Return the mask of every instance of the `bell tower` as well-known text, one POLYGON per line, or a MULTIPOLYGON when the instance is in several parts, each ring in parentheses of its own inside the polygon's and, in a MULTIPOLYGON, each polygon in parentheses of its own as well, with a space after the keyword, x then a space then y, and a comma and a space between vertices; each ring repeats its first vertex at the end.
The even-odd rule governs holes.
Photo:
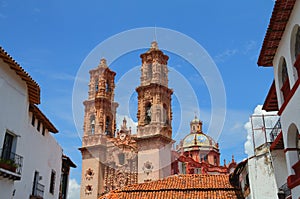
POLYGON ((157 180, 165 177, 171 175, 171 149, 173 141, 172 138, 172 128, 171 123, 172 119, 171 96, 173 92, 168 86, 168 71, 167 62, 169 57, 162 52, 158 47, 157 42, 153 41, 148 51, 140 55, 142 61, 140 82, 140 86, 136 88, 138 95, 138 109, 137 116, 138 120, 137 135, 138 159, 138 183, 157 180))
POLYGON ((84 125, 83 130, 82 147, 79 149, 82 154, 82 175, 80 197, 82 199, 97 199, 100 194, 104 192, 103 182, 105 166, 103 163, 107 159, 106 155, 108 142, 109 139, 115 137, 116 125, 116 108, 118 107, 118 103, 114 102, 114 91, 115 85, 114 80, 116 73, 109 69, 105 59, 101 59, 99 65, 95 68, 89 71, 90 75, 89 89, 88 94, 88 99, 83 102, 85 108, 84 125))

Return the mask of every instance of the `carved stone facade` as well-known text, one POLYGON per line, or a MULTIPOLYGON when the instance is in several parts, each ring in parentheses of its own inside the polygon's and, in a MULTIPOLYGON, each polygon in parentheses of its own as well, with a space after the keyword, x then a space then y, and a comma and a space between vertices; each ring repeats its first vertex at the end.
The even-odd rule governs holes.
POLYGON ((137 135, 138 159, 138 182, 145 182, 160 179, 171 175, 171 147, 173 142, 172 137, 172 128, 171 123, 172 119, 171 98, 173 91, 168 88, 168 71, 167 62, 169 57, 165 55, 161 50, 159 50, 156 42, 152 42, 151 48, 145 53, 140 56, 142 60, 141 73, 141 85, 136 90, 138 94, 138 111, 137 116, 138 120, 137 135))
POLYGON ((90 81, 89 85, 88 98, 84 103, 85 108, 84 125, 84 133, 80 150, 82 154, 82 166, 81 199, 96 199, 99 195, 124 186, 135 183, 161 179, 171 174, 171 147, 173 142, 172 137, 172 128, 171 123, 172 119, 171 98, 173 91, 168 88, 168 73, 167 62, 168 58, 158 47, 156 42, 152 42, 151 48, 145 53, 140 56, 142 60, 141 73, 141 84, 136 90, 138 94, 138 126, 136 135, 132 135, 130 127, 128 129, 126 120, 124 119, 120 130, 116 130, 116 109, 118 105, 114 100, 114 91, 115 85, 114 80, 116 73, 109 69, 105 59, 101 59, 100 63, 97 68, 90 70, 90 81))
POLYGON ((115 86, 114 79, 116 73, 110 70, 107 65, 105 59, 101 59, 99 66, 97 68, 90 70, 90 81, 89 86, 88 99, 83 103, 85 107, 84 126, 84 132, 82 140, 82 146, 80 150, 82 154, 82 174, 80 199, 96 199, 101 195, 111 190, 117 189, 127 185, 132 184, 137 182, 137 154, 136 141, 132 139, 131 130, 127 128, 125 118, 120 131, 116 131, 116 109, 118 105, 114 100, 114 90, 115 86))

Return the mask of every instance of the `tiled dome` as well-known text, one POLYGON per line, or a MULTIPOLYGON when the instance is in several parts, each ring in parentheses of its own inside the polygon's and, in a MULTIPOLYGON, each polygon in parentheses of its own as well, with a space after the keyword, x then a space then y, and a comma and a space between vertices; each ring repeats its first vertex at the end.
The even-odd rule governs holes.
POLYGON ((188 148, 195 147, 216 147, 216 144, 214 140, 209 136, 201 132, 196 132, 198 133, 192 133, 186 136, 183 140, 183 148, 186 150, 188 150, 188 148))

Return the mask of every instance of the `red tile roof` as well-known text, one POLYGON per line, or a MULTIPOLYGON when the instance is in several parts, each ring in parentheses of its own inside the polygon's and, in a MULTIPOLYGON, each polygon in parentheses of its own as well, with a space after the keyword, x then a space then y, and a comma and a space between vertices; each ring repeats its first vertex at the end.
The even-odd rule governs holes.
POLYGON ((176 199, 198 199, 202 198, 213 199, 239 199, 243 198, 242 194, 240 190, 232 186, 229 181, 229 175, 211 175, 192 174, 188 175, 175 175, 161 180, 145 183, 130 185, 125 187, 121 189, 112 191, 105 195, 100 197, 99 199, 136 199, 167 199, 171 198, 176 199))
POLYGON ((9 65, 11 69, 15 71, 17 75, 19 75, 22 80, 26 82, 28 90, 29 100, 30 103, 35 104, 40 104, 40 88, 39 86, 31 77, 15 60, 1 47, 0 48, 0 58, 4 60, 3 61, 9 65))
POLYGON ((277 111, 279 110, 278 105, 276 90, 275 86, 275 82, 273 79, 273 82, 268 93, 264 103, 262 109, 268 111, 277 111))
POLYGON ((258 63, 259 66, 272 66, 273 64, 272 62, 280 41, 285 29, 296 0, 277 0, 274 7, 268 28, 266 33, 261 51, 259 56, 258 63))

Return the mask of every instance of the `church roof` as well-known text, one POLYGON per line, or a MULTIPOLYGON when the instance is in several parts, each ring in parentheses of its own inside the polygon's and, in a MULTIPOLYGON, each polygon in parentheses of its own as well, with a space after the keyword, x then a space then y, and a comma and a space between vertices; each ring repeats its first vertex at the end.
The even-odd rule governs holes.
POLYGON ((192 147, 208 147, 213 146, 211 147, 216 147, 216 143, 215 142, 211 137, 201 132, 196 132, 198 133, 191 133, 184 138, 183 141, 183 148, 186 149, 192 147))
POLYGON ((141 199, 161 199, 165 198, 182 199, 192 198, 227 199, 242 199, 243 197, 240 189, 235 188, 230 184, 228 175, 211 175, 192 174, 188 175, 177 175, 171 176, 161 180, 150 182, 138 184, 130 185, 125 187, 121 189, 112 191, 105 195, 100 197, 99 199, 136 199, 134 198, 141 199))

